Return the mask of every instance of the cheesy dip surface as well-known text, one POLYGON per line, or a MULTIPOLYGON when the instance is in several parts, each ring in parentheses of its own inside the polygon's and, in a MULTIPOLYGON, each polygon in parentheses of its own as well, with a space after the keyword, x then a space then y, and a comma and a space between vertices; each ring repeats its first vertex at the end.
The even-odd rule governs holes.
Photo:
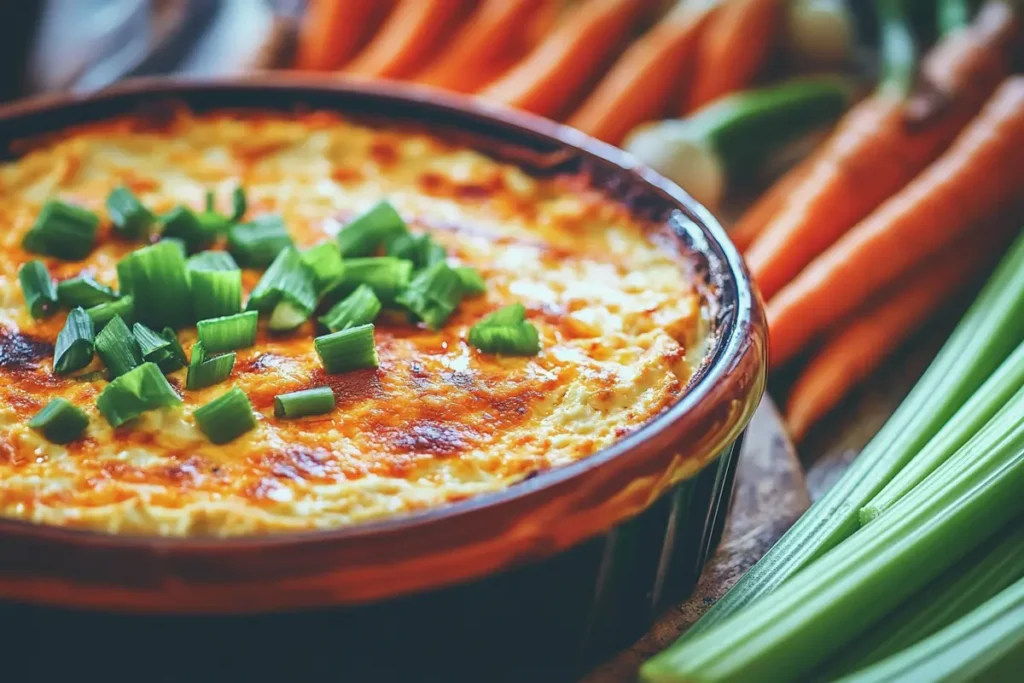
MULTIPOLYGON (((81 127, 32 144, 19 159, 0 165, 0 401, 0 515, 31 522, 119 533, 177 536, 234 535, 337 527, 421 510, 508 486, 538 471, 586 458, 644 424, 679 399, 704 353, 700 294, 667 227, 644 223, 591 187, 585 176, 535 178, 479 153, 412 130, 361 126, 331 114, 216 113, 200 115, 181 112, 159 125, 131 117, 81 127), (113 430, 96 408, 96 397, 108 383, 99 360, 70 377, 53 374, 53 345, 68 311, 37 321, 29 315, 18 279, 19 265, 39 257, 58 282, 84 273, 116 289, 116 261, 141 246, 115 236, 104 204, 110 191, 124 184, 157 216, 180 204, 201 210, 208 189, 224 204, 238 184, 248 192, 247 221, 264 214, 280 214, 300 249, 334 238, 348 221, 386 197, 416 233, 427 232, 447 249, 449 264, 476 266, 487 285, 486 295, 466 299, 439 332, 410 322, 402 312, 385 310, 375 322, 379 368, 327 375, 313 347, 314 321, 287 335, 270 334, 262 317, 256 345, 239 351, 229 379, 199 391, 186 391, 184 368, 167 376, 182 401, 113 430), (71 262, 26 252, 21 241, 49 198, 84 207, 101 217, 95 247, 83 261, 71 262), (483 316, 517 301, 540 333, 541 353, 527 358, 484 353, 466 343, 469 328, 483 316), (213 445, 197 427, 191 413, 233 387, 244 389, 256 411, 257 427, 226 445, 213 445), (64 397, 90 416, 84 437, 63 446, 50 443, 26 423, 54 397, 64 397), (320 386, 333 388, 337 408, 325 415, 294 420, 274 418, 275 395, 320 386)), ((195 326, 177 334, 187 353, 196 339, 195 326)), ((244 270, 243 288, 251 291, 262 271, 244 270)))

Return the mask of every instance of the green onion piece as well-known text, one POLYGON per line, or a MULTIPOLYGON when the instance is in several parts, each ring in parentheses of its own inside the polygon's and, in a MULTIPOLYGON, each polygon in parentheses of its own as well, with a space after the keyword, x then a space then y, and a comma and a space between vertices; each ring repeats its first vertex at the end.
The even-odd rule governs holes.
POLYGON ((411 261, 417 269, 427 267, 437 262, 445 261, 447 253, 445 248, 433 240, 429 234, 422 234, 416 235, 407 232, 399 235, 389 242, 387 246, 387 255, 411 261))
POLYGON ((484 352, 508 355, 536 355, 540 350, 539 333, 533 325, 527 322, 523 322, 516 325, 475 325, 469 332, 469 344, 484 352))
POLYGON ((127 282, 121 282, 121 292, 130 291, 134 297, 136 319, 151 327, 166 326, 178 329, 192 322, 192 311, 189 276, 184 255, 177 245, 169 241, 161 241, 156 244, 142 248, 126 256, 118 266, 119 279, 123 271, 127 276, 127 282))
POLYGON ((135 317, 134 312, 134 297, 129 295, 112 302, 102 304, 87 308, 86 312, 90 318, 96 331, 101 331, 115 316, 119 316, 126 322, 134 322, 135 317))
POLYGON ((89 276, 81 275, 70 279, 62 281, 57 285, 57 298, 62 305, 71 308, 78 306, 88 308, 102 304, 112 302, 118 299, 118 294, 112 289, 97 282, 89 276))
POLYGON ((379 361, 375 346, 374 329, 372 323, 350 328, 315 338, 314 346, 326 371, 330 374, 334 374, 358 369, 375 368, 379 366, 379 361))
POLYGON ((266 271, 252 292, 246 306, 246 310, 272 313, 270 327, 273 331, 286 331, 294 328, 301 324, 311 315, 317 304, 317 297, 314 272, 304 261, 296 249, 289 247, 282 251, 266 271))
POLYGON ((194 416, 198 426, 211 442, 218 445, 227 443, 254 429, 257 425, 251 404, 246 394, 240 388, 236 387, 196 410, 194 416))
POLYGON ((469 297, 481 295, 486 293, 486 285, 481 275, 475 268, 467 266, 460 266, 453 269, 460 280, 464 294, 469 297))
POLYGON ((192 346, 192 357, 188 369, 186 380, 186 390, 197 390, 208 387, 226 380, 233 368, 237 356, 234 352, 212 358, 208 358, 202 342, 198 341, 192 346))
POLYGON ((19 269, 18 276, 26 303, 32 318, 39 319, 48 317, 57 311, 58 303, 58 297, 57 290, 48 270, 43 262, 38 260, 34 260, 23 264, 19 269))
POLYGON ((175 351, 171 340, 140 323, 135 323, 131 331, 139 346, 144 361, 156 363, 165 374, 180 368, 184 365, 176 363, 179 359, 174 357, 175 351))
POLYGON ((334 409, 335 405, 334 393, 330 387, 319 387, 311 389, 277 395, 274 401, 275 417, 293 419, 308 416, 325 414, 334 409))
POLYGON ((193 310, 195 318, 199 320, 236 314, 242 310, 242 273, 228 252, 203 252, 192 257, 188 261, 191 285, 193 310))
POLYGON ((67 444, 79 438, 88 426, 89 420, 86 413, 63 398, 54 398, 27 423, 31 429, 38 431, 49 441, 56 444, 67 444))
POLYGON ((124 239, 135 240, 145 238, 149 230, 155 221, 154 215, 142 204, 131 190, 124 186, 120 186, 111 192, 106 201, 106 207, 116 233, 124 239))
POLYGON ((198 338, 206 352, 212 354, 252 347, 255 343, 258 319, 258 313, 253 311, 204 320, 197 322, 198 338))
POLYGON ((325 242, 306 250, 301 254, 303 262, 313 271, 317 295, 321 294, 337 285, 342 281, 344 273, 344 265, 340 250, 334 242, 325 242))
POLYGON ((412 262, 392 257, 349 258, 345 262, 345 271, 342 283, 333 291, 340 294, 347 294, 361 284, 365 284, 372 288, 379 299, 385 304, 394 303, 396 296, 408 286, 413 269, 412 262))
POLYGON ((293 244, 281 217, 274 215, 264 215, 249 222, 232 226, 228 232, 228 248, 231 254, 243 268, 267 268, 283 250, 293 244))
POLYGON ((178 370, 188 365, 188 359, 178 339, 175 331, 170 328, 164 328, 160 335, 163 338, 168 342, 167 350, 168 352, 167 357, 157 364, 165 374, 178 370))
POLYGON ((138 342, 121 317, 116 315, 95 338, 95 350, 108 369, 112 378, 118 377, 143 364, 142 352, 138 342))
POLYGON ((214 212, 215 208, 215 193, 213 190, 207 189, 205 193, 205 212, 210 213, 214 212))
POLYGON ((403 219, 388 201, 382 200, 343 228, 338 234, 337 241, 342 253, 346 258, 371 255, 382 245, 408 230, 403 219))
POLYGON ((247 208, 247 200, 245 191, 243 187, 239 186, 232 191, 232 198, 233 212, 231 218, 231 222, 238 222, 245 215, 247 208))
POLYGON ((93 246, 99 221, 98 217, 91 211, 56 200, 49 200, 44 206, 35 223, 23 238, 22 247, 28 251, 74 261, 84 259, 90 252, 93 246))
POLYGON ((383 307, 371 288, 364 284, 359 286, 347 297, 336 304, 319 319, 323 325, 333 332, 374 322, 383 307))
POLYGON ((92 360, 94 353, 94 342, 93 323, 86 311, 80 307, 76 307, 69 312, 64 326, 57 336, 54 353, 53 368, 56 374, 68 374, 86 367, 92 360))
POLYGON ((486 316, 477 323, 478 326, 502 326, 517 325, 524 322, 526 311, 525 306, 521 303, 514 303, 506 306, 486 316))
POLYGON ((98 408, 112 427, 116 428, 128 421, 136 418, 144 412, 164 407, 179 405, 181 401, 158 367, 152 363, 145 363, 112 381, 99 395, 96 402, 98 408))
POLYGON ((439 330, 462 301, 462 285, 458 275, 445 262, 440 261, 420 271, 413 279, 408 288, 398 295, 396 302, 404 307, 427 324, 430 329, 439 330))
POLYGON ((210 219, 210 214, 203 214, 198 216, 185 206, 177 206, 163 218, 162 238, 171 238, 180 240, 185 245, 187 253, 194 253, 208 247, 215 241, 221 226, 222 219, 214 213, 210 219))

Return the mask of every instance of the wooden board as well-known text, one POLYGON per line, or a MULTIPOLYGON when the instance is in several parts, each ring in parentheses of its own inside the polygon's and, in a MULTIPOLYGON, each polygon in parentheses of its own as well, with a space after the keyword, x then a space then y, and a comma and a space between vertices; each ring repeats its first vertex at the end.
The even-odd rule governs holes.
POLYGON ((751 422, 738 467, 735 497, 721 546, 707 566, 695 593, 688 601, 664 614, 641 640, 585 677, 582 683, 631 683, 636 680, 636 671, 643 662, 669 645, 692 624, 768 550, 808 507, 810 502, 801 465, 784 431, 780 417, 770 399, 765 398, 751 422))

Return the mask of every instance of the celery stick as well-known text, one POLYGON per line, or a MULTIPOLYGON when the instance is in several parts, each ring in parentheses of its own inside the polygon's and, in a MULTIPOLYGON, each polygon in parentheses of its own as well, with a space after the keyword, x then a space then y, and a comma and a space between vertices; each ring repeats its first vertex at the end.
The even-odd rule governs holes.
POLYGON ((982 427, 1012 396, 1024 383, 1024 342, 1022 342, 1010 356, 926 445, 868 504, 861 508, 859 516, 862 526, 876 518, 930 474, 982 427))
POLYGON ((896 654, 948 626, 978 607, 1024 575, 1024 518, 1017 517, 983 546, 960 562, 902 605, 882 622, 845 648, 840 658, 830 663, 820 675, 820 681, 830 681, 865 668, 896 654))
POLYGON ((1020 402, 999 429, 984 430, 963 448, 974 446, 977 439, 991 444, 973 458, 961 462, 955 456, 869 527, 864 528, 761 600, 693 637, 677 643, 645 664, 640 675, 648 683, 762 681, 768 672, 773 681, 805 680, 806 674, 972 550, 1011 519, 1024 513, 1024 396, 1024 390, 1014 398, 1020 402), (962 466, 953 477, 945 476, 955 460, 962 466))
POLYGON ((710 610, 682 638, 689 639, 720 622, 758 598, 774 590, 808 564, 851 535, 859 526, 858 513, 945 424, 1024 338, 1024 237, 1023 233, 1015 242, 931 365, 895 413, 834 486, 812 506, 767 554, 710 610))
POLYGON ((954 623, 914 646, 873 666, 842 679, 840 683, 883 683, 902 680, 918 683, 934 683, 954 681, 975 681, 1020 680, 1024 646, 1024 579, 1020 579, 996 596, 954 623))

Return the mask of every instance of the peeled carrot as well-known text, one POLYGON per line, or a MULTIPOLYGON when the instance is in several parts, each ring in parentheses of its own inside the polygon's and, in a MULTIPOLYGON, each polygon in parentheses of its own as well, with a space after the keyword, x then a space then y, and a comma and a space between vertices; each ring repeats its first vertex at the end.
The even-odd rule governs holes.
POLYGON ((784 3, 780 0, 732 0, 723 7, 702 36, 697 53, 697 65, 692 88, 685 99, 681 114, 687 114, 720 97, 748 86, 763 68, 777 41, 783 18, 784 3))
POLYGON ((777 180, 747 209, 729 231, 729 236, 740 251, 745 252, 785 204, 789 196, 805 179, 813 165, 815 156, 813 155, 796 164, 777 180))
POLYGON ((484 0, 458 31, 438 58, 424 71, 414 79, 419 82, 459 92, 471 92, 486 84, 521 57, 528 48, 528 41, 522 28, 535 20, 535 16, 549 0, 484 0))
POLYGON ((514 107, 550 117, 559 117, 606 66, 640 22, 649 15, 653 4, 650 0, 588 0, 570 11, 553 31, 523 60, 491 84, 479 91, 480 96, 514 107))
POLYGON ((764 296, 770 299, 808 263, 893 193, 897 192, 946 149, 950 142, 975 114, 1009 70, 1009 57, 1018 36, 1018 25, 1011 9, 999 2, 986 5, 972 26, 945 36, 925 60, 924 72, 933 84, 929 90, 945 92, 946 104, 937 112, 913 124, 906 121, 902 97, 884 89, 855 106, 839 124, 829 143, 830 153, 821 154, 803 182, 791 192, 786 203, 746 253, 747 263, 764 296))
POLYGON ((378 2, 367 2, 363 0, 311 0, 302 22, 298 39, 296 65, 297 69, 323 71, 337 69, 357 51, 390 9, 391 0, 382 0, 378 2))
POLYGON ((1024 195, 1024 76, 1008 77, 981 111, 939 159, 805 268, 797 277, 768 302, 772 365, 777 366, 792 357, 819 333, 852 312, 868 298, 996 212, 1012 210, 1024 195))
POLYGON ((702 11, 688 12, 686 4, 680 3, 643 36, 631 45, 568 121, 570 125, 607 142, 618 145, 636 125, 664 116, 673 97, 688 80, 693 66, 693 57, 700 35, 718 9, 717 3, 709 3, 702 11))
POLYGON ((828 340, 803 371, 793 387, 785 410, 785 421, 793 440, 801 440, 811 426, 838 404, 852 388, 869 376, 921 325, 953 295, 976 275, 988 261, 994 250, 992 240, 962 240, 946 250, 936 259, 928 261, 850 320, 828 340))
POLYGON ((358 76, 381 78, 405 78, 423 66, 438 45, 439 40, 461 20, 469 5, 465 0, 398 0, 398 3, 374 38, 344 69, 346 73, 358 76))

